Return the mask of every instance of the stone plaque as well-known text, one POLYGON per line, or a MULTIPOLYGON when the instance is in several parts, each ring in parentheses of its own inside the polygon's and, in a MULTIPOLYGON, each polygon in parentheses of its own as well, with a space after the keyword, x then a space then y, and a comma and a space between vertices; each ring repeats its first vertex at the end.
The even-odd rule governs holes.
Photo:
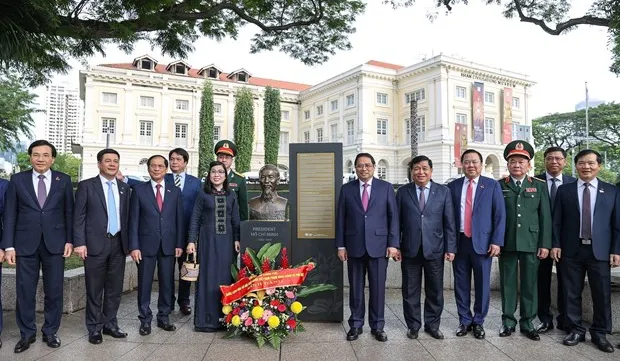
POLYGON ((297 238, 304 239, 318 239, 335 238, 335 182, 334 178, 335 166, 335 160, 334 153, 297 153, 297 164, 304 165, 297 168, 296 180, 297 184, 297 238))

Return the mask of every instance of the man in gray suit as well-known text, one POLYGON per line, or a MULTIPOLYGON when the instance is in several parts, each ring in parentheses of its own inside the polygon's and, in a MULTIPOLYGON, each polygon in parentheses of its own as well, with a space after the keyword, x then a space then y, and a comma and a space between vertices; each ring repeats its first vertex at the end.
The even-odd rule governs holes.
POLYGON ((422 273, 424 269, 425 283, 424 330, 437 340, 445 338, 439 327, 444 304, 443 293, 443 278, 444 260, 453 261, 456 251, 456 233, 453 203, 448 188, 432 181, 432 160, 423 155, 412 158, 408 166, 413 182, 399 188, 396 197, 400 223, 401 247, 401 257, 403 308, 405 320, 408 328, 407 337, 415 340, 418 336, 418 331, 421 326, 421 307, 420 300, 422 273))

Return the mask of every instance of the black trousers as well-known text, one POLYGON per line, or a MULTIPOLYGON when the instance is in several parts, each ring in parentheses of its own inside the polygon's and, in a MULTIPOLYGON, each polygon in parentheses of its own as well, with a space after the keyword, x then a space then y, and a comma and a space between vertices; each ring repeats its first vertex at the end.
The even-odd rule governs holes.
MULTIPOLYGON (((553 266, 554 260, 549 257, 541 261, 540 259, 538 273, 538 317, 541 322, 550 323, 553 321, 553 315, 551 311, 551 285, 553 266)), ((558 325, 563 326, 565 323, 565 310, 563 293, 564 291, 564 283, 562 277, 562 267, 558 264, 556 264, 557 280, 557 296, 558 314, 556 318, 558 325)))

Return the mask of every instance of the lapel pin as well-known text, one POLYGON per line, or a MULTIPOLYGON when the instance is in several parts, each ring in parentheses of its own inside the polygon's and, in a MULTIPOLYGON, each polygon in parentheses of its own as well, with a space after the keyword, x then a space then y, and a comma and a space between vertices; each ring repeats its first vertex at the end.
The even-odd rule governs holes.
POLYGON ((599 193, 604 193, 604 191, 605 190, 601 189, 600 188, 599 193))
POLYGON ((480 188, 483 189, 486 187, 484 185, 480 185, 480 188))
POLYGON ((61 180, 59 179, 61 178, 57 176, 55 179, 57 181, 61 180))

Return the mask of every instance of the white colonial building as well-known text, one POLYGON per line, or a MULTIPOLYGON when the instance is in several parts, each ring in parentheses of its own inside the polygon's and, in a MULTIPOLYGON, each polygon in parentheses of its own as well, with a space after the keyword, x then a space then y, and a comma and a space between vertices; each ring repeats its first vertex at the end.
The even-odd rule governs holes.
POLYGON ((429 156, 434 162, 434 179, 440 183, 461 173, 454 162, 464 148, 475 148, 483 154, 485 162, 484 173, 497 179, 507 171, 502 155, 504 144, 511 139, 531 139, 528 113, 529 89, 534 83, 524 75, 482 65, 444 55, 440 55, 407 67, 375 61, 370 61, 313 86, 255 77, 248 70, 240 69, 228 73, 213 64, 194 68, 181 60, 163 66, 150 56, 137 57, 132 63, 101 65, 80 73, 81 95, 85 102, 85 121, 83 139, 84 177, 96 174, 96 153, 106 146, 106 141, 121 153, 121 170, 126 174, 145 175, 144 160, 153 154, 165 154, 177 145, 190 151, 189 172, 197 172, 198 120, 201 92, 205 79, 212 80, 215 97, 215 140, 233 138, 234 109, 234 93, 241 87, 247 87, 255 93, 255 140, 253 150, 252 169, 256 170, 263 165, 263 96, 266 85, 280 89, 282 114, 279 166, 286 175, 288 168, 288 142, 342 142, 344 155, 344 174, 351 173, 355 156, 358 152, 370 152, 378 163, 376 175, 395 183, 403 183, 407 176, 406 165, 411 158, 410 131, 410 99, 417 99, 420 124, 418 131, 419 153, 429 156))

